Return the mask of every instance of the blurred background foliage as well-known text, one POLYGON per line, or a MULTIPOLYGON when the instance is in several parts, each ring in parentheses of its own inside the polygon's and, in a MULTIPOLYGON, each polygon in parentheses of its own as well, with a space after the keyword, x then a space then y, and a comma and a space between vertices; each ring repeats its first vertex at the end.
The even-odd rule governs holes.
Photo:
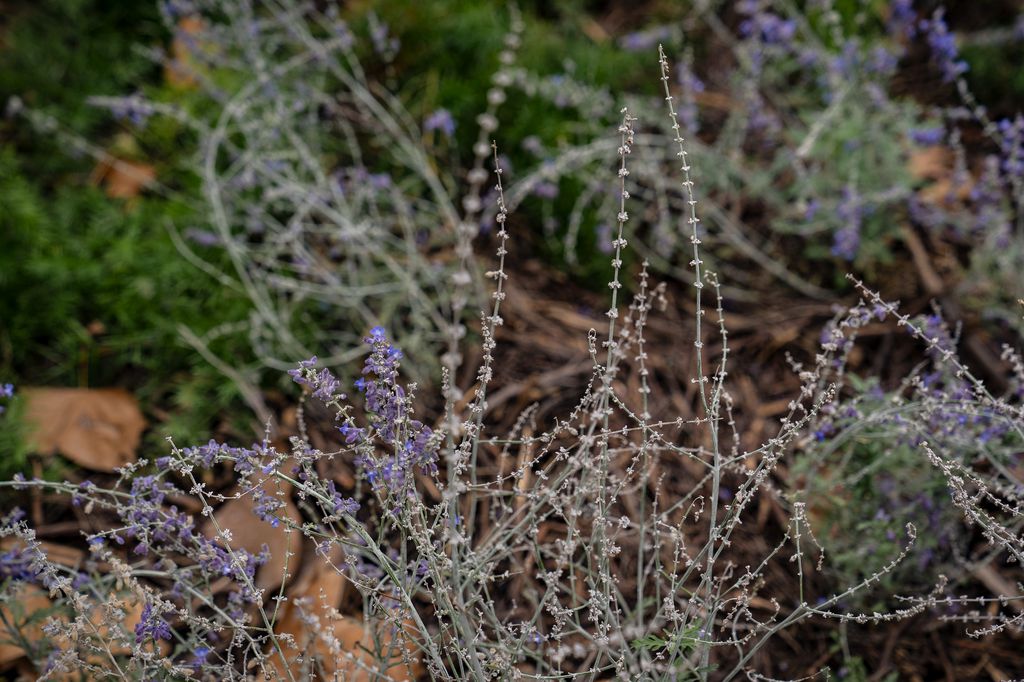
MULTIPOLYGON (((205 440, 217 428, 252 433, 251 419, 234 386, 180 339, 181 324, 202 334, 245 318, 247 303, 236 291, 216 285, 179 254, 169 228, 185 230, 204 221, 196 212, 197 178, 182 171, 193 151, 187 129, 166 118, 142 128, 87 103, 89 96, 144 94, 148 99, 187 108, 204 106, 201 100, 169 80, 147 50, 169 49, 171 38, 155 2, 110 3, 99 0, 6 0, 0 13, 0 101, 9 111, 0 122, 0 378, 21 385, 124 386, 138 395, 154 427, 147 436, 154 447, 169 434, 183 441, 205 440), (112 170, 96 160, 99 153, 135 164, 158 179, 150 191, 113 190, 112 170), (48 133, 11 114, 20 103, 52 121, 48 133)), ((373 15, 389 25, 402 44, 393 62, 366 57, 370 74, 397 93, 416 119, 444 106, 456 123, 454 140, 424 137, 424 143, 454 168, 470 167, 477 122, 508 25, 508 6, 500 0, 389 1, 343 3, 341 13, 355 27, 364 27, 373 15)), ((555 3, 533 1, 520 4, 526 26, 518 64, 534 74, 562 74, 610 93, 656 94, 654 52, 623 50, 622 36, 648 27, 671 24, 687 14, 685 3, 577 0, 555 3)), ((593 122, 580 121, 581 112, 538 97, 517 97, 514 92, 502 110, 500 135, 510 171, 537 163, 536 155, 517 142, 537 137, 553 148, 589 139, 593 122)), ((982 38, 965 46, 971 87, 999 114, 1024 99, 1023 48, 986 44, 982 38)), ((974 2, 948 2, 950 20, 982 34, 1014 20, 1012 3, 992 3, 982 12, 974 2)), ((581 231, 573 272, 578 281, 597 288, 607 282, 608 260, 592 229, 581 231)), ((522 208, 524 219, 538 225, 563 222, 583 184, 570 176, 561 180, 561 192, 550 203, 530 202, 522 208)), ((872 21, 855 22, 863 3, 843 0, 835 4, 848 28, 866 42, 883 34, 886 2, 876 2, 872 21)), ((521 241, 522 249, 558 269, 565 268, 564 241, 537 233, 521 241)), ((886 241, 871 241, 857 264, 862 270, 884 265, 894 257, 886 241)), ((214 342, 219 356, 248 357, 252 352, 238 336, 224 335, 214 342)), ((697 65, 711 59, 700 33, 685 45, 697 65)), ((832 132, 837 146, 871 123, 851 121, 832 132)), ((818 247, 808 247, 810 257, 830 257, 818 247)))

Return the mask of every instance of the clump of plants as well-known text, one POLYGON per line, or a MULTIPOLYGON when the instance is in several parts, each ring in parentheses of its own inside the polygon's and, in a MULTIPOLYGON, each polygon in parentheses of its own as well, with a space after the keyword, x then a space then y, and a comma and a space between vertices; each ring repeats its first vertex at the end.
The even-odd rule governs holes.
MULTIPOLYGON (((989 548, 979 548, 975 540, 985 526, 961 519, 961 511, 948 503, 953 487, 943 466, 925 466, 922 454, 937 448, 948 454, 945 464, 960 472, 969 472, 975 483, 1001 488, 1014 497, 1021 495, 1021 440, 1016 424, 1020 408, 1022 378, 1020 356, 1007 345, 1003 357, 1013 372, 1008 392, 997 399, 978 394, 979 384, 966 375, 964 366, 948 362, 956 353, 957 339, 938 313, 912 320, 902 317, 903 326, 925 345, 928 359, 916 367, 894 390, 884 390, 877 378, 864 379, 845 371, 845 357, 855 348, 856 328, 844 332, 833 326, 823 334, 823 347, 838 352, 838 362, 821 378, 839 390, 841 397, 821 410, 802 452, 795 458, 792 496, 816 500, 809 507, 809 518, 823 547, 832 554, 830 572, 837 583, 853 581, 879 568, 886 558, 906 543, 908 523, 918 530, 918 538, 904 563, 885 578, 871 598, 884 604, 904 589, 922 587, 932 573, 940 571, 957 585, 986 572, 994 556, 989 548)), ((879 323, 888 316, 889 309, 878 301, 862 322, 879 323)))
MULTIPOLYGON (((734 4, 729 11, 703 2, 661 27, 627 34, 619 41, 623 50, 646 50, 661 40, 683 56, 673 74, 680 91, 679 123, 692 139, 694 156, 705 170, 706 212, 720 228, 713 235, 717 270, 728 276, 732 300, 750 299, 758 281, 773 281, 804 296, 827 300, 848 287, 842 275, 851 268, 871 282, 885 282, 895 261, 922 241, 969 253, 972 266, 951 272, 948 287, 971 293, 971 310, 1015 328, 1020 320, 1013 312, 1021 219, 1019 122, 1011 116, 997 120, 973 97, 965 79, 970 70, 943 9, 903 0, 845 6, 829 2, 799 8, 794 3, 754 0, 734 4)), ((529 141, 540 163, 510 185, 510 207, 540 203, 559 208, 566 218, 549 221, 548 237, 571 264, 608 248, 608 213, 615 202, 615 192, 597 171, 609 149, 599 132, 609 124, 610 98, 607 90, 566 73, 553 76, 518 69, 515 82, 523 94, 580 113, 575 136, 529 141)), ((631 193, 646 205, 629 231, 637 252, 657 270, 685 278, 688 244, 672 218, 686 200, 668 179, 670 127, 664 121, 638 140, 654 153, 636 165, 629 179, 631 193)), ((625 100, 646 121, 660 105, 657 94, 632 93, 625 100)), ((923 287, 931 296, 943 292, 941 277, 928 272, 923 287)))
MULTIPOLYGON (((874 318, 890 318, 930 347, 940 378, 926 385, 920 374, 911 375, 900 400, 925 402, 924 416, 940 422, 947 412, 971 420, 949 434, 925 423, 906 430, 906 444, 948 487, 943 503, 981 533, 991 560, 1014 572, 1024 555, 1019 475, 999 459, 964 456, 960 443, 991 424, 999 430, 989 440, 1008 448, 1024 435, 1020 398, 994 396, 962 363, 943 335, 911 319, 858 282, 863 298, 835 319, 814 362, 798 369, 801 385, 776 433, 755 449, 741 449, 732 407, 727 319, 720 281, 705 263, 703 203, 679 118, 673 70, 661 51, 660 74, 682 209, 675 221, 686 230, 695 308, 691 341, 697 412, 692 419, 652 414, 657 384, 648 369, 646 330, 664 294, 641 269, 631 302, 624 296, 627 226, 643 205, 630 191, 634 160, 647 154, 639 133, 648 127, 624 107, 614 140, 616 201, 612 215, 608 324, 587 336, 593 371, 574 406, 551 424, 539 424, 528 407, 510 433, 493 433, 487 404, 494 387, 496 337, 510 283, 506 264, 515 230, 505 195, 506 176, 493 147, 497 259, 483 275, 492 283, 479 330, 482 357, 471 385, 462 387, 441 358, 443 417, 429 424, 414 408, 418 388, 402 379, 406 352, 384 326, 372 325, 349 354, 364 356, 361 376, 351 385, 313 356, 288 373, 322 407, 336 434, 326 448, 312 445, 304 408, 297 435, 284 445, 268 437, 248 447, 220 443, 172 448, 153 463, 124 467, 111 487, 16 478, 3 487, 47 489, 69 497, 100 522, 88 532, 88 554, 72 567, 53 561, 17 509, 5 517, 0 533, 14 541, 3 563, 6 629, 42 671, 122 679, 211 677, 292 679, 338 676, 347 679, 572 679, 578 676, 643 680, 724 679, 757 675, 780 631, 813 620, 876 624, 963 607, 975 635, 1020 627, 1019 592, 947 596, 948 577, 937 571, 889 608, 863 610, 850 606, 917 557, 917 543, 930 529, 907 522, 876 566, 841 583, 815 580, 831 564, 817 515, 822 495, 811 487, 789 498, 774 485, 779 468, 814 441, 840 443, 844 434, 885 424, 867 399, 849 398, 842 383, 844 361, 857 331, 874 318), (782 510, 781 532, 752 560, 742 550, 756 503, 765 497, 782 510), (341 583, 354 587, 362 608, 354 638, 339 611, 341 583), (228 509, 264 529, 266 543, 246 541, 228 522, 228 509), (208 482, 210 472, 232 472, 234 488, 214 491, 208 482), (770 575, 795 573, 796 593, 778 591, 770 575), (22 637, 45 612, 45 640, 22 637), (17 612, 29 593, 46 601, 45 608, 17 612), (307 578, 320 590, 287 591, 307 578)), ((223 246, 254 255, 276 240, 242 242, 227 204, 249 196, 270 213, 273 193, 218 185, 219 164, 264 175, 282 190, 317 173, 305 157, 233 159, 227 114, 207 145, 208 190, 223 246)), ((293 262, 275 250, 268 273, 293 262)), ((447 325, 450 348, 466 342, 447 325)))

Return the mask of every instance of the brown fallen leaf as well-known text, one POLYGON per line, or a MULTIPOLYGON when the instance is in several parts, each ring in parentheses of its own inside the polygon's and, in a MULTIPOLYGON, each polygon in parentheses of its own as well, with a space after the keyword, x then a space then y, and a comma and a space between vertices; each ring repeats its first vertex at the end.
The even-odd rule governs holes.
POLYGON ((959 182, 954 186, 954 170, 955 158, 952 150, 939 146, 931 146, 915 150, 909 155, 907 168, 914 179, 932 181, 918 191, 918 195, 925 203, 936 204, 947 203, 950 198, 962 201, 968 197, 974 184, 974 178, 969 178, 963 182, 959 182))
MULTIPOLYGON (((404 662, 399 643, 395 643, 395 650, 385 670, 374 673, 375 663, 374 656, 375 642, 379 642, 385 651, 389 650, 395 635, 391 624, 383 621, 368 623, 362 618, 341 615, 338 610, 348 584, 347 579, 335 568, 340 562, 340 553, 336 547, 327 561, 319 555, 288 592, 289 600, 282 605, 274 632, 285 639, 294 638, 294 644, 281 644, 291 673, 296 679, 313 679, 312 669, 322 671, 321 679, 342 680, 346 682, 368 682, 379 679, 407 682, 423 674, 423 666, 411 642, 405 641, 405 653, 412 662, 411 668, 404 662), (305 663, 295 660, 301 652, 305 663)), ((270 666, 277 679, 288 679, 287 671, 279 653, 270 650, 270 666)))
MULTIPOLYGON (((90 621, 95 627, 100 640, 106 643, 112 655, 132 655, 135 626, 141 623, 145 602, 138 594, 128 592, 118 594, 110 593, 105 601, 95 603, 88 615, 90 621), (123 614, 120 623, 122 629, 127 638, 120 641, 113 641, 114 634, 106 624, 115 610, 123 614)), ((165 655, 170 651, 170 642, 158 640, 158 650, 165 655)), ((90 657, 90 661, 101 666, 106 662, 97 655, 94 660, 90 657)))
POLYGON ((131 199, 139 196, 144 189, 156 179, 156 168, 148 163, 113 158, 115 159, 101 161, 92 172, 91 179, 94 184, 102 183, 106 194, 109 198, 131 199))
POLYGON ((0 603, 0 669, 6 668, 26 655, 26 651, 20 644, 33 647, 47 640, 42 628, 51 612, 53 604, 43 589, 33 585, 23 584, 16 592, 11 601, 11 608, 5 603, 0 603))
POLYGON ((169 57, 164 66, 164 78, 169 86, 179 89, 191 89, 197 87, 197 73, 198 61, 193 53, 198 49, 197 38, 202 32, 206 24, 200 16, 192 15, 181 18, 178 22, 169 57))
POLYGON ((23 392, 26 405, 25 418, 32 429, 29 442, 33 450, 46 456, 58 452, 82 467, 92 470, 109 472, 136 459, 136 450, 146 423, 134 397, 122 389, 74 389, 26 388, 23 392))
POLYGON ((953 164, 953 154, 951 150, 940 146, 929 146, 913 150, 909 155, 907 166, 910 173, 915 179, 924 179, 935 180, 946 176, 951 173, 953 164))
MULTIPOLYGON (((242 549, 254 554, 259 554, 264 543, 269 548, 270 559, 256 572, 256 587, 268 591, 276 590, 290 576, 295 576, 300 568, 301 556, 301 535, 299 531, 289 530, 283 521, 276 527, 258 517, 255 512, 255 503, 253 493, 229 500, 216 510, 212 519, 207 519, 202 526, 202 533, 213 540, 217 538, 217 526, 231 532, 230 548, 242 549)), ((264 483, 268 493, 276 495, 279 484, 285 493, 280 499, 286 504, 276 515, 300 525, 303 519, 288 494, 290 487, 276 479, 264 483)))
MULTIPOLYGON (((0 604, 0 670, 24 659, 27 653, 16 641, 32 647, 38 644, 53 643, 41 628, 51 617, 66 624, 69 620, 67 608, 58 608, 41 587, 25 584, 20 589, 16 607, 12 609, 0 604), (7 622, 13 626, 11 630, 6 629, 7 622)), ((109 656, 130 656, 135 649, 134 628, 142 619, 144 601, 137 593, 111 593, 103 600, 89 599, 86 616, 93 628, 85 630, 93 644, 110 653, 104 654, 93 652, 87 658, 87 662, 102 669, 109 666, 109 656), (113 632, 110 625, 113 621, 120 625, 121 633, 113 632)), ((68 673, 52 672, 50 678, 59 682, 72 682, 81 678, 76 670, 68 673)), ((161 641, 156 644, 161 655, 166 656, 172 650, 169 642, 161 641)), ((65 647, 69 644, 65 642, 59 645, 65 647)))
MULTIPOLYGON (((71 569, 76 569, 85 561, 85 552, 76 548, 45 541, 38 541, 38 547, 49 561, 71 569)), ((0 539, 0 552, 8 552, 16 548, 22 548, 26 546, 24 541, 16 537, 8 537, 0 539)))

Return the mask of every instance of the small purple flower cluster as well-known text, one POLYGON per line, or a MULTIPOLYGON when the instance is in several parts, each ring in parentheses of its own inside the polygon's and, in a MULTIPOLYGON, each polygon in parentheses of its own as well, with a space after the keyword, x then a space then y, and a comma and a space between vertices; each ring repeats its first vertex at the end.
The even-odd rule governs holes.
POLYGON ((1007 179, 1019 182, 1024 180, 1024 115, 1018 114, 1012 119, 1006 118, 999 121, 998 128, 1000 135, 1000 156, 1002 163, 1002 171, 1007 179))
POLYGON ((621 37, 618 42, 619 46, 624 50, 631 52, 641 52, 650 50, 656 46, 659 42, 664 41, 671 37, 671 29, 668 27, 657 27, 650 29, 628 33, 621 37))
POLYGON ((755 38, 768 45, 779 45, 788 43, 796 36, 797 24, 793 19, 786 19, 770 11, 765 11, 758 0, 744 0, 737 4, 737 11, 746 17, 741 21, 739 28, 740 35, 746 38, 755 38))
POLYGON ((428 132, 439 131, 444 134, 445 137, 452 138, 455 132, 455 122, 453 116, 447 109, 439 108, 430 114, 424 121, 424 130, 428 132))
POLYGON ((318 360, 316 355, 307 360, 299 362, 298 368, 289 370, 288 373, 296 383, 312 388, 313 396, 326 404, 347 399, 347 395, 339 390, 341 383, 327 368, 316 371, 315 366, 318 360))
POLYGON ((39 569, 33 566, 33 558, 31 552, 22 547, 15 547, 0 553, 0 584, 7 580, 11 580, 19 582, 34 582, 39 575, 39 569))
POLYGON ((932 126, 928 127, 913 129, 910 132, 910 138, 914 144, 921 146, 932 146, 940 144, 945 138, 946 132, 944 127, 940 126, 932 126))
POLYGON ((859 195, 853 187, 849 186, 842 191, 842 198, 836 209, 837 215, 843 226, 835 232, 833 245, 831 251, 833 255, 848 261, 854 260, 860 247, 861 237, 861 230, 865 208, 859 195))
MULTIPOLYGON (((196 463, 209 470, 217 463, 230 462, 235 472, 247 476, 258 470, 269 475, 283 457, 266 443, 255 443, 249 448, 230 446, 212 439, 207 444, 184 448, 180 451, 186 461, 196 463)), ((157 459, 157 464, 162 468, 168 468, 174 461, 169 456, 157 459)))
POLYGON ((334 481, 328 480, 325 486, 331 500, 333 514, 353 516, 359 511, 360 505, 354 498, 343 496, 336 488, 334 481))
MULTIPOLYGON (((133 541, 132 554, 140 556, 153 556, 155 561, 184 555, 192 558, 196 566, 182 569, 175 578, 180 581, 195 579, 197 573, 212 577, 229 577, 235 583, 244 602, 253 603, 259 596, 252 586, 257 568, 268 560, 265 555, 255 555, 240 549, 229 549, 199 532, 192 517, 173 504, 167 504, 170 495, 186 496, 183 490, 156 475, 145 475, 132 478, 129 496, 132 504, 112 504, 122 523, 122 528, 96 533, 89 538, 89 548, 95 553, 104 553, 107 540, 123 546, 129 540, 133 541)), ((101 500, 90 485, 82 494, 101 500)))
POLYGON ((960 56, 955 37, 950 31, 944 17, 944 10, 940 8, 934 13, 930 19, 923 19, 918 22, 918 30, 923 33, 930 48, 932 61, 937 65, 945 82, 952 82, 968 71, 968 65, 960 56))
POLYGON ((375 490, 396 493, 403 490, 412 495, 413 489, 410 485, 413 468, 417 466, 426 473, 437 474, 437 443, 430 428, 418 420, 411 418, 409 401, 406 391, 397 380, 402 352, 388 340, 384 329, 378 326, 373 328, 364 340, 372 349, 364 364, 361 378, 356 381, 356 387, 364 396, 368 420, 373 432, 390 446, 391 454, 379 455, 369 443, 370 434, 365 434, 349 420, 339 428, 346 440, 360 444, 356 461, 375 490))
POLYGON ((276 529, 280 524, 280 520, 276 513, 286 506, 282 500, 266 491, 262 488, 258 488, 254 493, 254 505, 253 510, 256 516, 276 529))
MULTIPOLYGON (((0 399, 8 399, 13 398, 15 392, 13 384, 7 383, 5 384, 0 384, 0 399)), ((0 404, 0 414, 3 414, 6 410, 6 406, 0 404)))
POLYGON ((120 99, 110 107, 111 113, 116 120, 127 120, 133 125, 140 128, 144 127, 155 112, 154 106, 150 102, 138 95, 120 99))
POLYGON ((141 644, 147 640, 167 640, 171 639, 171 632, 170 627, 164 618, 157 612, 155 612, 151 604, 147 602, 144 606, 139 622, 135 626, 136 643, 141 644))

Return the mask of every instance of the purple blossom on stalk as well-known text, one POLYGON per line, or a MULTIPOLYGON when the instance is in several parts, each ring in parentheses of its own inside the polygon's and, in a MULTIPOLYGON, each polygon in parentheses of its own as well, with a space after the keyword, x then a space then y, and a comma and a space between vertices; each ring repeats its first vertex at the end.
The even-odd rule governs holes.
POLYGON ((296 383, 311 388, 313 396, 325 403, 329 403, 334 399, 343 400, 347 398, 346 394, 338 392, 342 383, 326 368, 316 371, 315 366, 318 358, 314 356, 308 360, 300 361, 298 368, 289 370, 288 373, 296 383))
POLYGON ((941 126, 932 126, 932 127, 912 129, 909 134, 912 141, 919 146, 933 146, 941 143, 945 135, 945 128, 941 126))
POLYGON ((814 219, 820 207, 820 202, 816 199, 811 199, 807 204, 804 210, 803 220, 810 221, 814 219))
MULTIPOLYGON (((402 352, 389 341, 383 327, 373 327, 364 341, 372 348, 364 363, 363 376, 355 383, 364 394, 368 421, 374 432, 392 448, 391 454, 379 455, 372 449, 361 450, 355 461, 364 471, 368 481, 375 490, 392 493, 402 490, 412 492, 410 485, 414 467, 418 466, 422 471, 433 474, 437 472, 437 443, 432 440, 433 431, 421 422, 410 418, 408 400, 405 389, 398 383, 398 373, 402 352)), ((346 437, 361 438, 351 424, 346 423, 347 431, 346 437)))
POLYGON ((953 82, 968 70, 968 64, 960 57, 954 34, 950 32, 944 17, 944 11, 940 9, 933 14, 931 19, 923 19, 918 22, 918 28, 924 34, 928 44, 932 51, 932 60, 939 68, 945 82, 953 82))
POLYGON ((757 2, 746 1, 738 4, 737 10, 748 17, 740 23, 739 30, 743 37, 759 40, 768 45, 787 43, 792 40, 796 33, 797 26, 795 20, 785 19, 772 12, 763 10, 757 2))
POLYGON ((308 370, 310 370, 316 365, 318 358, 314 354, 310 359, 298 362, 298 369, 287 370, 288 375, 293 377, 294 381, 299 384, 309 386, 310 384, 306 375, 308 370))
POLYGON ((377 190, 382 190, 390 188, 392 185, 392 180, 390 174, 386 173, 372 173, 368 175, 368 179, 372 187, 377 190))
MULTIPOLYGON (((337 427, 342 436, 344 437, 347 444, 351 444, 362 440, 365 436, 363 429, 353 426, 350 422, 346 422, 342 426, 337 427)), ((362 378, 356 381, 358 385, 361 381, 365 386, 365 382, 362 378)))
POLYGON ((837 78, 844 79, 851 79, 856 77, 857 71, 861 65, 861 57, 858 43, 854 40, 847 40, 843 45, 841 52, 833 58, 830 63, 830 68, 837 78))
POLYGON ((434 131, 439 131, 449 138, 453 137, 455 130, 455 122, 451 113, 446 109, 442 108, 438 108, 427 117, 424 121, 424 129, 429 132, 434 131))
POLYGON ((193 659, 192 663, 193 667, 200 668, 207 663, 207 658, 212 652, 211 648, 204 646, 202 646, 195 649, 193 653, 193 659))
POLYGON ((892 51, 884 46, 876 46, 870 53, 866 65, 869 73, 885 76, 889 76, 896 71, 898 64, 898 56, 892 51))
POLYGON ((145 126, 148 120, 155 112, 153 106, 138 95, 122 98, 112 105, 110 110, 116 120, 127 120, 133 125, 140 128, 145 126))
POLYGON ((275 513, 285 506, 285 503, 274 496, 261 489, 256 492, 254 499, 254 512, 258 518, 268 523, 275 528, 280 525, 280 520, 275 513))
MULTIPOLYGON (((14 394, 14 388, 13 384, 8 383, 0 385, 0 398, 12 398, 14 394)), ((0 404, 0 414, 2 414, 6 411, 6 407, 0 404)))
POLYGON ((999 121, 998 128, 1001 135, 1000 146, 1002 161, 1001 168, 1003 173, 1012 178, 1024 178, 1024 117, 1019 114, 1012 120, 1005 118, 999 121))
POLYGON ((629 33, 621 37, 618 42, 619 46, 624 50, 631 52, 640 52, 649 50, 655 47, 659 42, 667 40, 671 37, 671 31, 669 27, 657 27, 650 29, 629 33))
POLYGON ((886 26, 891 36, 902 38, 906 38, 913 37, 915 30, 915 24, 916 14, 913 8, 913 0, 893 0, 890 7, 890 16, 886 26))
POLYGON ((935 360, 938 361, 944 352, 953 352, 955 349, 955 343, 948 327, 940 315, 934 314, 925 317, 922 331, 929 342, 928 354, 935 360))
POLYGON ((385 22, 381 21, 375 13, 371 12, 369 15, 370 31, 370 37, 375 52, 387 60, 393 59, 399 50, 401 44, 399 39, 390 35, 389 27, 385 22))
POLYGON ((32 567, 33 558, 25 548, 16 547, 0 554, 0 583, 9 579, 18 582, 33 582, 40 571, 32 567))
POLYGON ((863 216, 863 207, 860 202, 860 198, 855 191, 848 187, 843 192, 842 199, 837 206, 837 215, 844 225, 835 233, 831 254, 851 262, 855 258, 859 249, 861 240, 860 233, 863 216))
POLYGON ((332 500, 333 513, 339 515, 347 515, 351 516, 356 514, 360 508, 360 504, 354 499, 350 497, 344 497, 341 493, 337 491, 334 481, 327 480, 327 488, 332 500))
POLYGON ((160 639, 167 640, 171 639, 171 631, 169 626, 165 620, 158 614, 154 612, 151 604, 147 603, 143 606, 143 611, 139 622, 135 627, 136 643, 141 644, 147 639, 151 639, 155 640, 160 639))

